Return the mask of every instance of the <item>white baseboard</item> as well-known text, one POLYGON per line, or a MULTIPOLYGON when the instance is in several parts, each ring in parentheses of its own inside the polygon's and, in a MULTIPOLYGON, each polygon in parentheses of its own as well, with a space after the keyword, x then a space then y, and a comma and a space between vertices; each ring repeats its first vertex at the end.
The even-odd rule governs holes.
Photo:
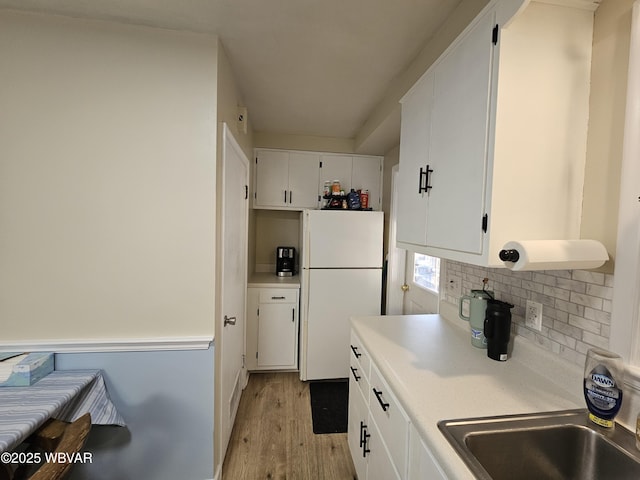
POLYGON ((29 351, 27 352, 50 351, 58 353, 84 353, 107 352, 142 351, 183 350, 207 350, 213 343, 213 336, 195 336, 191 337, 159 337, 137 338, 107 339, 69 339, 14 341, 3 342, 0 348, 0 352, 29 351))

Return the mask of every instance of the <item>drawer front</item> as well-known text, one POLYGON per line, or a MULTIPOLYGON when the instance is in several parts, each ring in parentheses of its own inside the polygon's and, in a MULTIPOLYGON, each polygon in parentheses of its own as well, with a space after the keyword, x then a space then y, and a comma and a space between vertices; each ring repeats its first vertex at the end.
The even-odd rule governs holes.
POLYGON ((403 476, 406 471, 409 429, 409 420, 399 403, 380 374, 375 365, 372 365, 370 382, 371 386, 370 397, 369 401, 370 405, 370 410, 380 432, 396 468, 403 476))
POLYGON ((273 289, 269 288, 267 289, 260 289, 259 302, 262 303, 297 303, 297 289, 273 289))
POLYGON ((361 366, 352 354, 351 358, 350 365, 349 390, 351 392, 355 392, 356 388, 359 389, 363 396, 367 405, 369 405, 369 399, 370 385, 367 377, 363 374, 361 366))
POLYGON ((351 365, 354 366, 354 361, 358 363, 356 367, 365 379, 369 380, 370 376, 370 358, 368 353, 355 333, 351 332, 350 353, 351 365))

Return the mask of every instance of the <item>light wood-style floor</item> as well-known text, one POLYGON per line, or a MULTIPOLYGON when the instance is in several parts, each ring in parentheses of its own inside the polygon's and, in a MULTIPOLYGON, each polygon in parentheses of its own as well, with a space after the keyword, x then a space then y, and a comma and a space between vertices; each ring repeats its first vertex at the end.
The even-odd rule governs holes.
POLYGON ((223 466, 223 480, 258 480, 262 479, 315 480, 351 480, 357 478, 348 448, 347 434, 314 434, 312 426, 309 386, 307 382, 300 382, 298 373, 255 373, 250 376, 248 384, 242 395, 231 439, 223 466))

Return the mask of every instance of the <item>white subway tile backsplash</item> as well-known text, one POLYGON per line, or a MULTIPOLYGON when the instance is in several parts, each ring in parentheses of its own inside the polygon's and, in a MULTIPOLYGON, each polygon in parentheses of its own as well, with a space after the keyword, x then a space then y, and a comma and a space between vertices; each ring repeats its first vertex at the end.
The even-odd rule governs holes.
POLYGON ((544 285, 528 280, 523 280, 522 283, 522 288, 526 290, 534 291, 538 293, 543 293, 544 291, 544 285))
MULTIPOLYGON (((611 313, 611 301, 613 290, 613 275, 596 272, 576 270, 530 272, 513 272, 509 270, 484 268, 451 261, 443 261, 443 267, 448 279, 455 277, 462 286, 462 293, 466 294, 472 289, 483 289, 482 278, 488 278, 487 290, 494 290, 496 298, 513 304, 512 315, 514 333, 532 341, 549 351, 579 365, 583 365, 587 350, 593 347, 608 348, 610 331, 611 313), (525 326, 524 316, 527 299, 543 303, 543 325, 541 333, 525 326)), ((447 294, 442 299, 457 306, 459 297, 447 294)))
POLYGON ((578 293, 585 293, 587 284, 583 282, 569 279, 562 278, 558 278, 557 283, 557 287, 559 288, 578 293))
POLYGON ((590 308, 585 308, 584 315, 585 319, 593 320, 606 325, 610 325, 611 321, 611 314, 608 312, 597 310, 590 308))
POLYGON ((587 331, 599 335, 601 332, 601 328, 602 324, 585 318, 573 315, 569 315, 569 324, 574 326, 584 331, 587 331))
POLYGON ((576 349, 575 348, 577 341, 576 339, 570 336, 562 334, 562 333, 552 329, 549 329, 549 338, 554 341, 560 344, 568 347, 572 349, 576 349))
POLYGON ((573 280, 578 280, 586 283, 590 283, 600 285, 605 285, 605 276, 603 273, 587 271, 579 270, 574 270, 572 276, 573 280))
POLYGON ((555 286, 557 283, 557 277, 552 276, 545 273, 543 273, 533 272, 532 279, 534 282, 543 284, 544 285, 555 286))
MULTIPOLYGON (((559 332, 572 337, 577 341, 582 339, 582 329, 564 322, 558 321, 557 320, 553 322, 553 329, 559 332)), ((575 342, 572 348, 575 348, 576 345, 575 342)))
POLYGON ((556 300, 555 304, 556 308, 569 314, 581 316, 584 314, 584 306, 573 303, 569 301, 556 300))
POLYGON ((586 294, 592 296, 598 297, 611 300, 613 296, 613 287, 608 287, 590 284, 587 284, 586 289, 586 294))
POLYGON ((568 290, 561 288, 553 287, 544 285, 543 292, 545 295, 560 299, 560 300, 569 301, 571 292, 568 290))
POLYGON ((607 349, 609 344, 608 339, 596 334, 584 330, 583 335, 583 341, 589 344, 600 348, 607 349))

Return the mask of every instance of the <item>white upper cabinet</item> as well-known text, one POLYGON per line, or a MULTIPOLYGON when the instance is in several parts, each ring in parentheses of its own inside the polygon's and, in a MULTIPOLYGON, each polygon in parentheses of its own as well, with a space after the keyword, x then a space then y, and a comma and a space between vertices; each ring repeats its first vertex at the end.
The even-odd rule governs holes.
POLYGON ((435 256, 485 266, 503 266, 497 254, 509 240, 579 239, 586 149, 593 12, 582 8, 519 0, 495 0, 488 5, 421 78, 402 100, 402 121, 400 146, 398 240, 401 247, 435 256))
POLYGON ((416 245, 425 245, 427 232, 427 213, 429 197, 427 194, 429 178, 433 164, 429 156, 429 149, 431 133, 431 114, 433 98, 433 87, 434 79, 433 72, 428 72, 405 99, 402 108, 400 153, 401 157, 398 175, 398 197, 399 207, 397 211, 397 240, 416 245))
POLYGON ((381 210, 382 172, 383 157, 375 156, 348 155, 334 154, 322 154, 318 190, 321 194, 325 181, 331 182, 335 180, 340 181, 341 188, 347 193, 352 189, 369 190, 369 208, 376 210, 381 210))
POLYGON ((382 209, 382 181, 383 157, 373 156, 354 156, 351 183, 351 188, 358 190, 369 190, 369 208, 378 211, 382 209))
POLYGON ((382 194, 382 173, 383 157, 379 156, 351 155, 289 150, 255 149, 254 196, 253 208, 264 209, 291 210, 314 209, 321 208, 324 182, 338 180, 346 194, 352 189, 369 190, 369 208, 377 211, 381 210, 382 194))
POLYGON ((321 157, 321 165, 319 179, 318 191, 322 192, 325 181, 333 182, 334 180, 338 180, 345 193, 350 191, 353 164, 351 155, 343 155, 323 154, 321 157))
POLYGON ((485 209, 484 200, 484 182, 486 161, 490 81, 494 46, 490 38, 495 24, 494 15, 489 12, 465 36, 456 48, 443 58, 435 71, 432 113, 430 151, 433 165, 429 174, 429 213, 426 243, 430 246, 479 254, 482 250, 481 219, 485 209))
POLYGON ((256 150, 255 173, 254 208, 285 209, 293 209, 318 208, 317 188, 319 163, 319 155, 305 152, 292 152, 281 150, 261 150, 256 150))

